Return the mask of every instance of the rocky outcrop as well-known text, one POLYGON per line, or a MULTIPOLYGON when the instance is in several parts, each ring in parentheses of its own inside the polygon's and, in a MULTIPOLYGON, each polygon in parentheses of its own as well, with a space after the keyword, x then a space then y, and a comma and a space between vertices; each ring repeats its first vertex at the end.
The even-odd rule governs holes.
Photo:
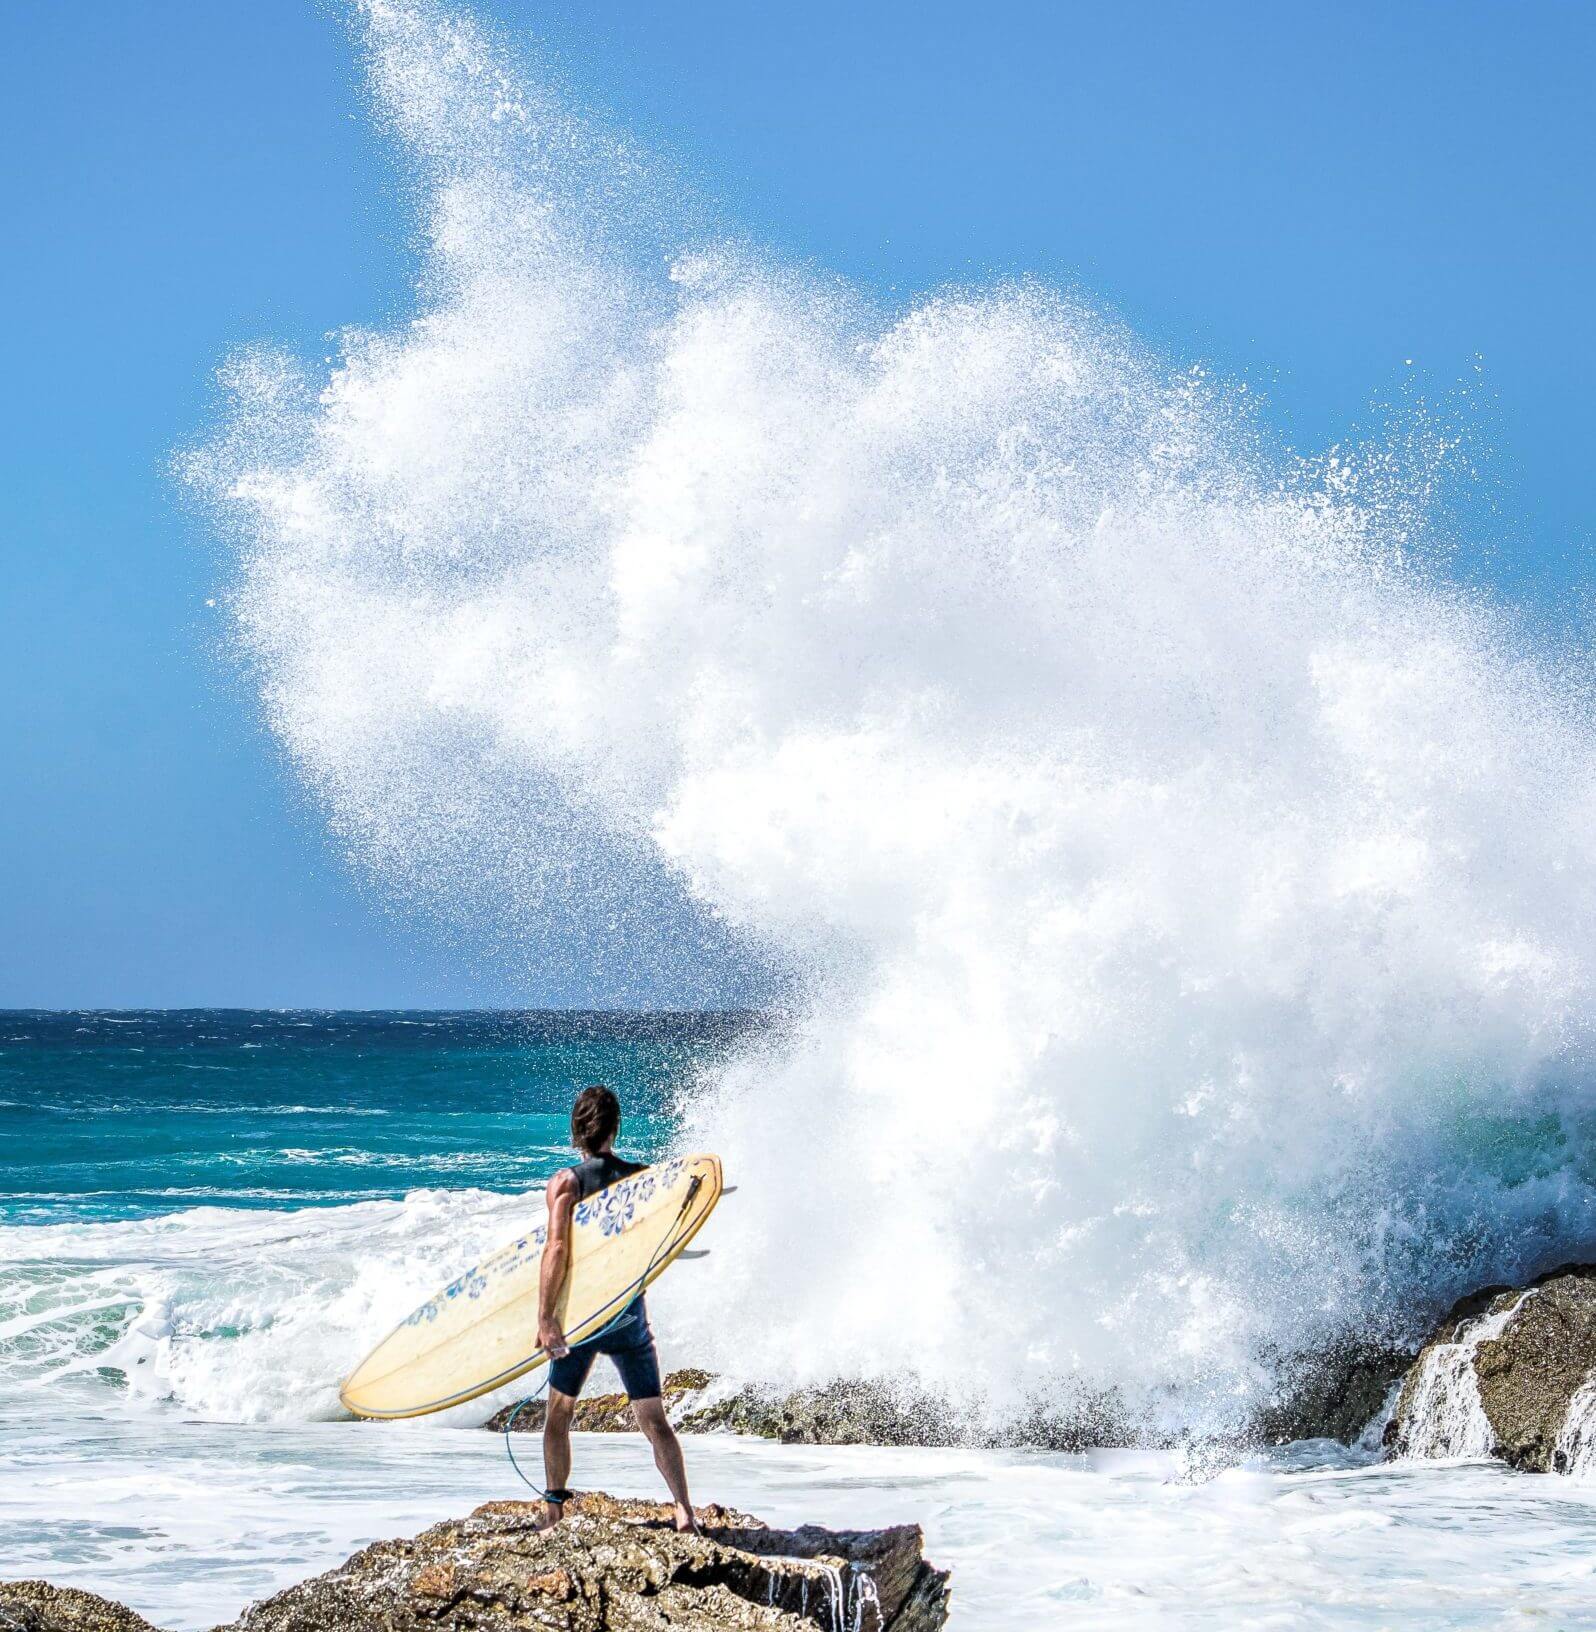
MULTIPOLYGON (((685 1369, 668 1374, 662 1381, 662 1397, 672 1424, 687 1432, 729 1431, 790 1443, 944 1446, 974 1442, 973 1425, 959 1422, 949 1402, 924 1396, 900 1398, 880 1383, 842 1382, 782 1393, 746 1386, 729 1393, 714 1387, 716 1379, 703 1370, 685 1369)), ((636 1428, 625 1394, 583 1396, 572 1419, 578 1431, 623 1432, 636 1428)), ((521 1407, 507 1406, 490 1417, 485 1426, 501 1433, 509 1425, 516 1433, 541 1431, 546 1411, 540 1398, 521 1407)))
POLYGON ((549 1532, 535 1529, 539 1504, 499 1501, 477 1509, 467 1520, 442 1523, 410 1540, 377 1542, 332 1571, 251 1607, 227 1632, 558 1632, 662 1632, 675 1628, 706 1632, 932 1632, 947 1620, 947 1575, 924 1563, 918 1527, 858 1532, 772 1530, 745 1515, 718 1508, 700 1510, 701 1537, 676 1533, 663 1506, 589 1494, 570 1503, 564 1523, 549 1532))
POLYGON ((1596 1401, 1587 1385, 1596 1373, 1596 1265, 1567 1265, 1520 1287, 1490 1287, 1458 1302, 1430 1338, 1409 1371, 1383 1436, 1391 1456, 1494 1455, 1523 1470, 1566 1472, 1596 1450, 1596 1401))
POLYGON ((704 1432, 721 1430, 754 1435, 786 1443, 945 1446, 971 1442, 970 1425, 961 1423, 947 1401, 925 1397, 901 1398, 882 1385, 868 1382, 840 1382, 779 1395, 748 1386, 720 1399, 697 1402, 684 1412, 680 1424, 687 1431, 704 1432))
MULTIPOLYGON (((944 1397, 926 1393, 898 1392, 878 1382, 840 1381, 783 1393, 750 1385, 727 1392, 707 1371, 686 1369, 666 1375, 661 1390, 670 1421, 685 1433, 735 1432, 791 1444, 922 1446, 1021 1447, 1066 1450, 1129 1442, 1127 1430, 1107 1399, 1078 1402, 1066 1413, 1046 1405, 996 1426, 944 1397)), ((613 1394, 581 1398, 572 1423, 579 1431, 622 1432, 636 1428, 625 1395, 613 1394)), ((508 1424, 515 1433, 542 1431, 545 1405, 538 1399, 522 1407, 506 1406, 489 1418, 485 1426, 502 1433, 508 1424)))
POLYGON ((58 1587, 42 1580, 0 1582, 0 1632, 156 1632, 149 1622, 127 1607, 78 1589, 58 1587))
POLYGON ((1071 1396, 1065 1404, 1043 1400, 1015 1416, 992 1422, 976 1410, 935 1394, 899 1393, 879 1383, 841 1381, 782 1394, 746 1387, 722 1398, 704 1397, 684 1411, 678 1425, 691 1432, 726 1431, 755 1435, 790 1444, 1021 1448, 1067 1451, 1132 1443, 1135 1436, 1109 1396, 1071 1396))
MULTIPOLYGON (((627 1432, 636 1429, 626 1395, 616 1393, 580 1397, 573 1419, 573 1428, 585 1432, 627 1432)), ((682 1428, 714 1380, 709 1372, 691 1368, 670 1372, 662 1379, 662 1398, 671 1421, 682 1428)), ((483 1426, 501 1433, 513 1422, 513 1432, 541 1432, 545 1417, 545 1400, 540 1397, 520 1405, 514 1404, 501 1408, 483 1426)))
POLYGON ((1330 1346, 1324 1353, 1300 1356, 1277 1366, 1282 1382, 1277 1398, 1262 1408, 1254 1419, 1254 1436, 1266 1446, 1324 1437, 1349 1444, 1356 1442, 1382 1410, 1395 1384, 1405 1375, 1415 1358, 1413 1350, 1352 1340, 1330 1346))
MULTIPOLYGON (((698 1509, 702 1535, 678 1534, 662 1504, 623 1501, 596 1492, 568 1503, 564 1522, 550 1531, 536 1528, 542 1504, 497 1501, 408 1539, 377 1542, 334 1569, 254 1605, 220 1632, 690 1632, 937 1632, 948 1619, 949 1576, 925 1562, 917 1525, 871 1531, 779 1530, 721 1506, 698 1509)), ((25 1581, 0 1587, 0 1632, 156 1632, 135 1613, 86 1593, 25 1581)))

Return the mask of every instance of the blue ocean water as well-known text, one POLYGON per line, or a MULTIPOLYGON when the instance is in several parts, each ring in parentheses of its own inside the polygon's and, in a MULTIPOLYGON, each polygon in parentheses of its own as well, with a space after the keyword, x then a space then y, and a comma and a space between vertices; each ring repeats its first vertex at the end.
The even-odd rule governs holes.
POLYGON ((574 1093, 596 1080, 610 1083, 624 1104, 620 1148, 648 1160, 668 1146, 699 1079, 757 1020, 739 1014, 163 1012, 11 1013, 0 1016, 0 1401, 121 1416, 130 1411, 177 1412, 230 1423, 338 1419, 336 1383, 374 1339, 430 1292, 542 1215, 544 1181, 571 1160, 568 1113, 574 1093))
MULTIPOLYGON (((565 1159, 565 1118, 572 1089, 599 1078, 616 1086, 630 1112, 624 1144, 649 1155, 673 1139, 675 1106, 754 1022, 748 1016, 206 1013, 4 1015, 0 1029, 0 1576, 42 1576, 121 1599, 175 1632, 207 1626, 367 1544, 520 1492, 497 1437, 475 1429, 494 1401, 417 1423, 372 1425, 339 1420, 336 1379, 417 1298, 519 1228, 543 1178, 565 1159)), ((1384 1464, 1321 1442, 1209 1467, 1170 1452, 1088 1454, 789 1446, 719 1436, 688 1441, 695 1491, 786 1523, 923 1524, 931 1556, 956 1570, 955 1628, 988 1632, 1056 1624, 1118 1632, 1267 1624, 1367 1630, 1399 1624, 1487 1632, 1532 1603, 1550 1627, 1591 1629, 1596 1487, 1516 1475, 1497 1465, 1384 1464)), ((590 1486, 652 1495, 657 1481, 646 1448, 625 1436, 581 1436, 578 1478, 590 1486)), ((695 1284, 687 1272, 661 1284, 658 1322, 671 1364, 698 1360, 669 1328, 695 1284)))
POLYGON ((471 1187, 499 1191, 538 1185, 569 1159, 568 1116, 573 1093, 599 1080, 615 1087, 627 1112, 622 1145, 648 1158, 670 1137, 673 1104, 752 1022, 748 1015, 550 1012, 355 1013, 207 1010, 148 1012, 7 1012, 0 1016, 0 1224, 41 1224, 142 1218, 200 1206, 283 1208, 401 1197, 409 1190, 471 1187))

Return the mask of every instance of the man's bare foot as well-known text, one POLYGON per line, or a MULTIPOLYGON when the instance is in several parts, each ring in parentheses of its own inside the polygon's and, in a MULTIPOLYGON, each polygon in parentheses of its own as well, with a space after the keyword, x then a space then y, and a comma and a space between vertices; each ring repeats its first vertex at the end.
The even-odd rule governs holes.
POLYGON ((680 1533, 687 1533, 697 1535, 702 1534, 694 1513, 691 1508, 677 1504, 675 1510, 675 1529, 680 1533))
POLYGON ((543 1504, 543 1515, 535 1527, 538 1532, 552 1529, 560 1523, 563 1517, 563 1503, 550 1502, 545 1500, 543 1504))

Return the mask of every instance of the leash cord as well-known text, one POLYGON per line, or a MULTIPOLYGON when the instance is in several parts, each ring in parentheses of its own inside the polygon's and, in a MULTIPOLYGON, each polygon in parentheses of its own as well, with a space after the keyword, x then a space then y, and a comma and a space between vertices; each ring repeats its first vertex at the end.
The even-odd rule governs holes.
MULTIPOLYGON (((506 1419, 503 1431, 507 1457, 513 1470, 525 1485, 543 1498, 547 1492, 528 1477, 515 1457, 511 1437, 514 1424, 519 1415, 548 1391, 552 1373, 551 1365, 545 1368, 543 1382, 533 1393, 516 1402, 506 1419)), ((644 1269, 623 1291, 622 1296, 636 1289, 639 1293, 646 1288, 648 1279, 671 1244, 682 1219, 688 1212, 702 1182, 701 1177, 694 1177, 681 1206, 644 1269)), ((635 1299, 629 1299, 620 1312, 596 1332, 581 1341, 590 1342, 601 1336, 622 1317, 635 1299)))
POLYGON ((511 1440, 511 1434, 515 1420, 526 1407, 534 1403, 548 1388, 549 1376, 546 1369, 543 1382, 538 1390, 516 1403, 506 1420, 504 1430, 505 1449, 512 1469, 527 1487, 542 1496, 542 1488, 529 1479, 515 1457, 511 1440))

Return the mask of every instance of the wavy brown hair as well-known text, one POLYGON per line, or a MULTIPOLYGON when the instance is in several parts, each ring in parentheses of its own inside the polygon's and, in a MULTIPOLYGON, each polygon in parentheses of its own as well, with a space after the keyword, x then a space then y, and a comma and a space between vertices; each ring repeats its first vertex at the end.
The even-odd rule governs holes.
POLYGON ((620 1108, 618 1098, 606 1085, 593 1085, 583 1090, 574 1101, 571 1119, 572 1142, 586 1155, 595 1155, 618 1134, 620 1123, 620 1108))

